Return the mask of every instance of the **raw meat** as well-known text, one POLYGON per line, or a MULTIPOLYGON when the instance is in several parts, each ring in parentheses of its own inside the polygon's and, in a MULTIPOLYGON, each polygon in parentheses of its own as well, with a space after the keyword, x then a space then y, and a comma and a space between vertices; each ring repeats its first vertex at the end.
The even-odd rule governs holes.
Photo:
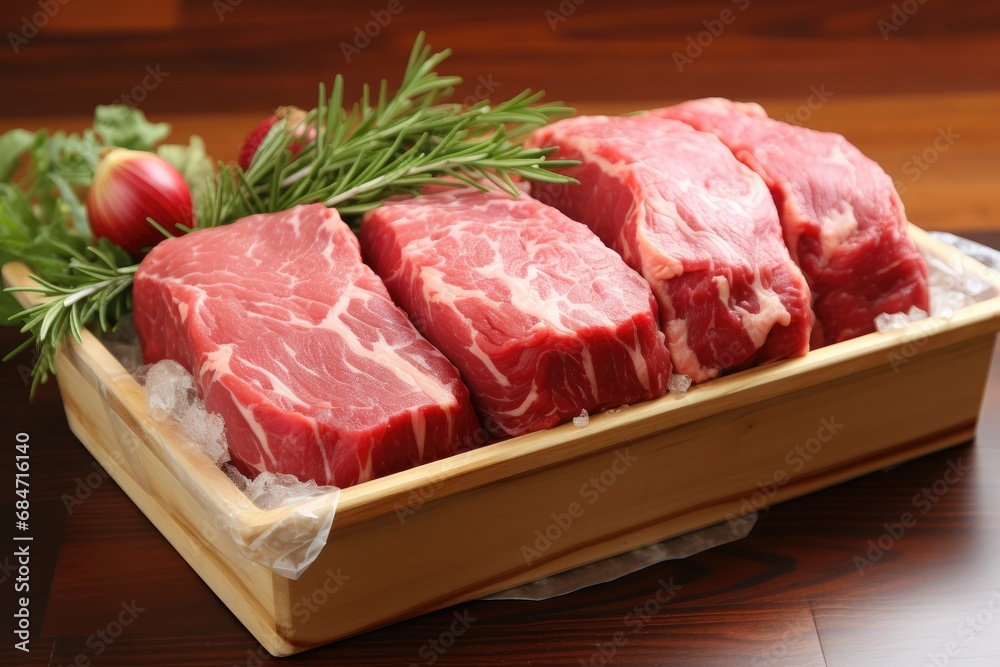
POLYGON ((810 284, 817 321, 813 336, 814 346, 837 342, 875 331, 875 317, 881 313, 908 312, 913 305, 927 312, 929 296, 925 263, 909 236, 903 205, 888 174, 839 134, 820 132, 769 119, 761 106, 714 98, 693 101, 650 112, 659 117, 681 120, 698 129, 716 133, 739 159, 763 177, 777 205, 787 246, 810 284))
POLYGON ((579 180, 581 185, 535 184, 533 194, 575 219, 585 222, 649 282, 660 305, 660 317, 675 370, 698 382, 715 377, 722 371, 807 353, 811 321, 808 288, 783 243, 775 206, 762 179, 736 160, 728 149, 713 135, 696 131, 682 123, 650 118, 594 117, 569 118, 538 130, 528 143, 540 146, 560 146, 554 157, 581 160, 582 164, 565 172, 579 180))
POLYGON ((208 410, 222 415, 233 460, 244 473, 264 471, 291 473, 304 480, 345 487, 469 449, 480 435, 469 397, 456 369, 414 329, 404 313, 394 305, 380 280, 361 260, 356 237, 332 209, 312 204, 273 214, 255 215, 224 227, 200 231, 162 242, 143 260, 134 278, 135 322, 147 363, 170 357, 193 373, 208 410))
POLYGON ((360 235, 365 255, 399 304, 408 312, 419 329, 460 369, 487 429, 501 435, 518 435, 558 424, 581 414, 663 395, 670 372, 669 358, 657 326, 656 307, 648 286, 587 228, 526 195, 515 198, 503 193, 466 189, 389 202, 365 215, 360 235))

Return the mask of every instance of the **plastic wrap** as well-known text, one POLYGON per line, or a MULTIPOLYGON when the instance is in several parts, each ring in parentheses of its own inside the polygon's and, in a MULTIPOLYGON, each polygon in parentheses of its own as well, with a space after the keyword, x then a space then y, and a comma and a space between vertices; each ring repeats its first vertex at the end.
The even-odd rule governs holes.
POLYGON ((747 536, 757 521, 757 513, 752 513, 644 547, 494 594, 483 598, 487 600, 530 600, 539 601, 571 593, 587 587, 611 581, 664 561, 683 559, 709 549, 736 541, 747 536))

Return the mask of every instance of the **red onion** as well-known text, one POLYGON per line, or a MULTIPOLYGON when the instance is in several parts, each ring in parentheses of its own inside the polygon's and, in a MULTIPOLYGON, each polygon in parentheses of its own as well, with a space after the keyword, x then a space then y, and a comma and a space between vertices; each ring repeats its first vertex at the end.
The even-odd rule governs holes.
POLYGON ((287 119, 289 127, 293 129, 294 140, 290 142, 288 148, 294 158, 310 141, 315 141, 316 133, 314 127, 307 127, 303 122, 306 116, 306 112, 300 108, 293 106, 282 106, 277 109, 274 114, 261 121, 244 139, 239 148, 237 163, 244 171, 248 169, 259 146, 273 125, 279 121, 287 119))
POLYGON ((178 225, 192 226, 193 210, 190 190, 182 174, 164 159, 153 153, 111 147, 104 152, 97 166, 87 198, 87 206, 91 229, 95 238, 107 238, 134 256, 140 255, 143 249, 155 245, 164 238, 161 232, 146 219, 150 218, 170 233, 179 233, 178 225))

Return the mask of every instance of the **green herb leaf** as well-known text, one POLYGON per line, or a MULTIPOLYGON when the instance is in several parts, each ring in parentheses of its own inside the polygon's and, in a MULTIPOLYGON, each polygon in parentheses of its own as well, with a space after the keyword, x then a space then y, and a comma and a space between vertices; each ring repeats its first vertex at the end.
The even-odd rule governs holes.
POLYGON ((21 129, 16 129, 0 135, 0 182, 9 182, 21 165, 21 161, 25 153, 31 150, 44 139, 39 137, 37 133, 21 129))
MULTIPOLYGON (((168 123, 149 123, 140 111, 123 106, 97 107, 93 128, 77 134, 13 131, 0 136, 0 262, 23 261, 31 267, 38 286, 27 289, 54 299, 24 311, 11 302, 11 294, 5 294, 0 304, 3 325, 18 322, 30 337, 18 350, 34 345, 39 352, 33 375, 32 391, 54 371, 55 356, 68 335, 79 341, 83 326, 96 326, 105 332, 115 325, 122 314, 131 310, 131 280, 136 267, 127 253, 105 239, 93 243, 89 229, 85 200, 101 151, 110 144, 149 152, 171 131, 168 123)), ((192 142, 191 166, 205 161, 200 139, 192 142)))
MULTIPOLYGON (((82 329, 97 320, 101 330, 108 331, 131 308, 132 300, 131 285, 136 267, 121 249, 102 239, 98 247, 88 247, 86 255, 68 247, 61 248, 65 253, 71 256, 61 285, 34 275, 36 286, 7 288, 6 292, 34 292, 50 300, 19 312, 12 317, 22 323, 21 331, 30 335, 39 353, 38 360, 32 372, 32 396, 40 383, 55 372, 55 357, 68 336, 81 343, 82 329)), ((10 359, 25 347, 21 346, 4 359, 10 359)))
POLYGON ((168 123, 150 123, 142 111, 123 105, 106 105, 95 107, 94 129, 101 137, 105 145, 138 150, 152 151, 156 145, 168 137, 172 128, 168 123))

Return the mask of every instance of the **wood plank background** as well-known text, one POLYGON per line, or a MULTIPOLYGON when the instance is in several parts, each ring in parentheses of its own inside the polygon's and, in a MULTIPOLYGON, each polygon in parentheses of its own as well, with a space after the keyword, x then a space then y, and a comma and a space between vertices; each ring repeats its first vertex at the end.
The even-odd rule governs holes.
POLYGON ((0 90, 4 90, 3 116, 88 114, 95 104, 110 101, 139 83, 147 66, 159 66, 170 75, 140 105, 150 113, 266 111, 279 104, 311 105, 315 98, 315 84, 342 72, 355 92, 363 82, 396 76, 417 31, 426 29, 430 43, 456 51, 448 69, 467 79, 459 95, 474 95, 479 76, 498 82, 497 94, 509 95, 526 87, 545 89, 551 96, 573 102, 681 99, 715 94, 749 100, 764 97, 807 98, 812 86, 823 86, 840 96, 995 90, 1000 75, 999 4, 987 1, 938 2, 931 0, 804 2, 793 0, 714 0, 710 2, 566 0, 507 0, 501 4, 440 0, 365 0, 361 2, 215 0, 136 3, 102 0, 6 0, 0 14, 1 33, 18 30, 46 2, 59 8, 49 23, 17 51, 0 49, 0 90), (699 57, 679 72, 672 55, 689 49, 689 38, 707 44, 699 57), (367 28, 370 43, 348 59, 341 50, 367 28), (390 18, 383 29, 373 14, 390 18), (131 12, 134 28, 125 29, 131 12))
POLYGON ((352 94, 364 83, 397 79, 416 33, 425 30, 432 45, 455 50, 444 69, 465 78, 457 97, 508 97, 525 88, 540 89, 586 112, 619 112, 714 94, 764 103, 772 114, 813 128, 843 132, 896 178, 913 221, 927 228, 982 229, 1000 225, 1000 169, 995 125, 1000 113, 1000 4, 986 1, 856 0, 828 3, 787 0, 714 0, 710 2, 569 0, 509 0, 501 5, 443 0, 366 0, 354 3, 305 0, 276 3, 259 0, 166 0, 150 4, 115 0, 6 0, 0 7, 0 32, 7 42, 0 50, 0 131, 14 126, 83 128, 95 105, 127 97, 154 119, 175 122, 177 138, 195 132, 204 136, 214 157, 231 160, 240 139, 259 119, 281 103, 313 107, 318 83, 343 73, 352 94))

